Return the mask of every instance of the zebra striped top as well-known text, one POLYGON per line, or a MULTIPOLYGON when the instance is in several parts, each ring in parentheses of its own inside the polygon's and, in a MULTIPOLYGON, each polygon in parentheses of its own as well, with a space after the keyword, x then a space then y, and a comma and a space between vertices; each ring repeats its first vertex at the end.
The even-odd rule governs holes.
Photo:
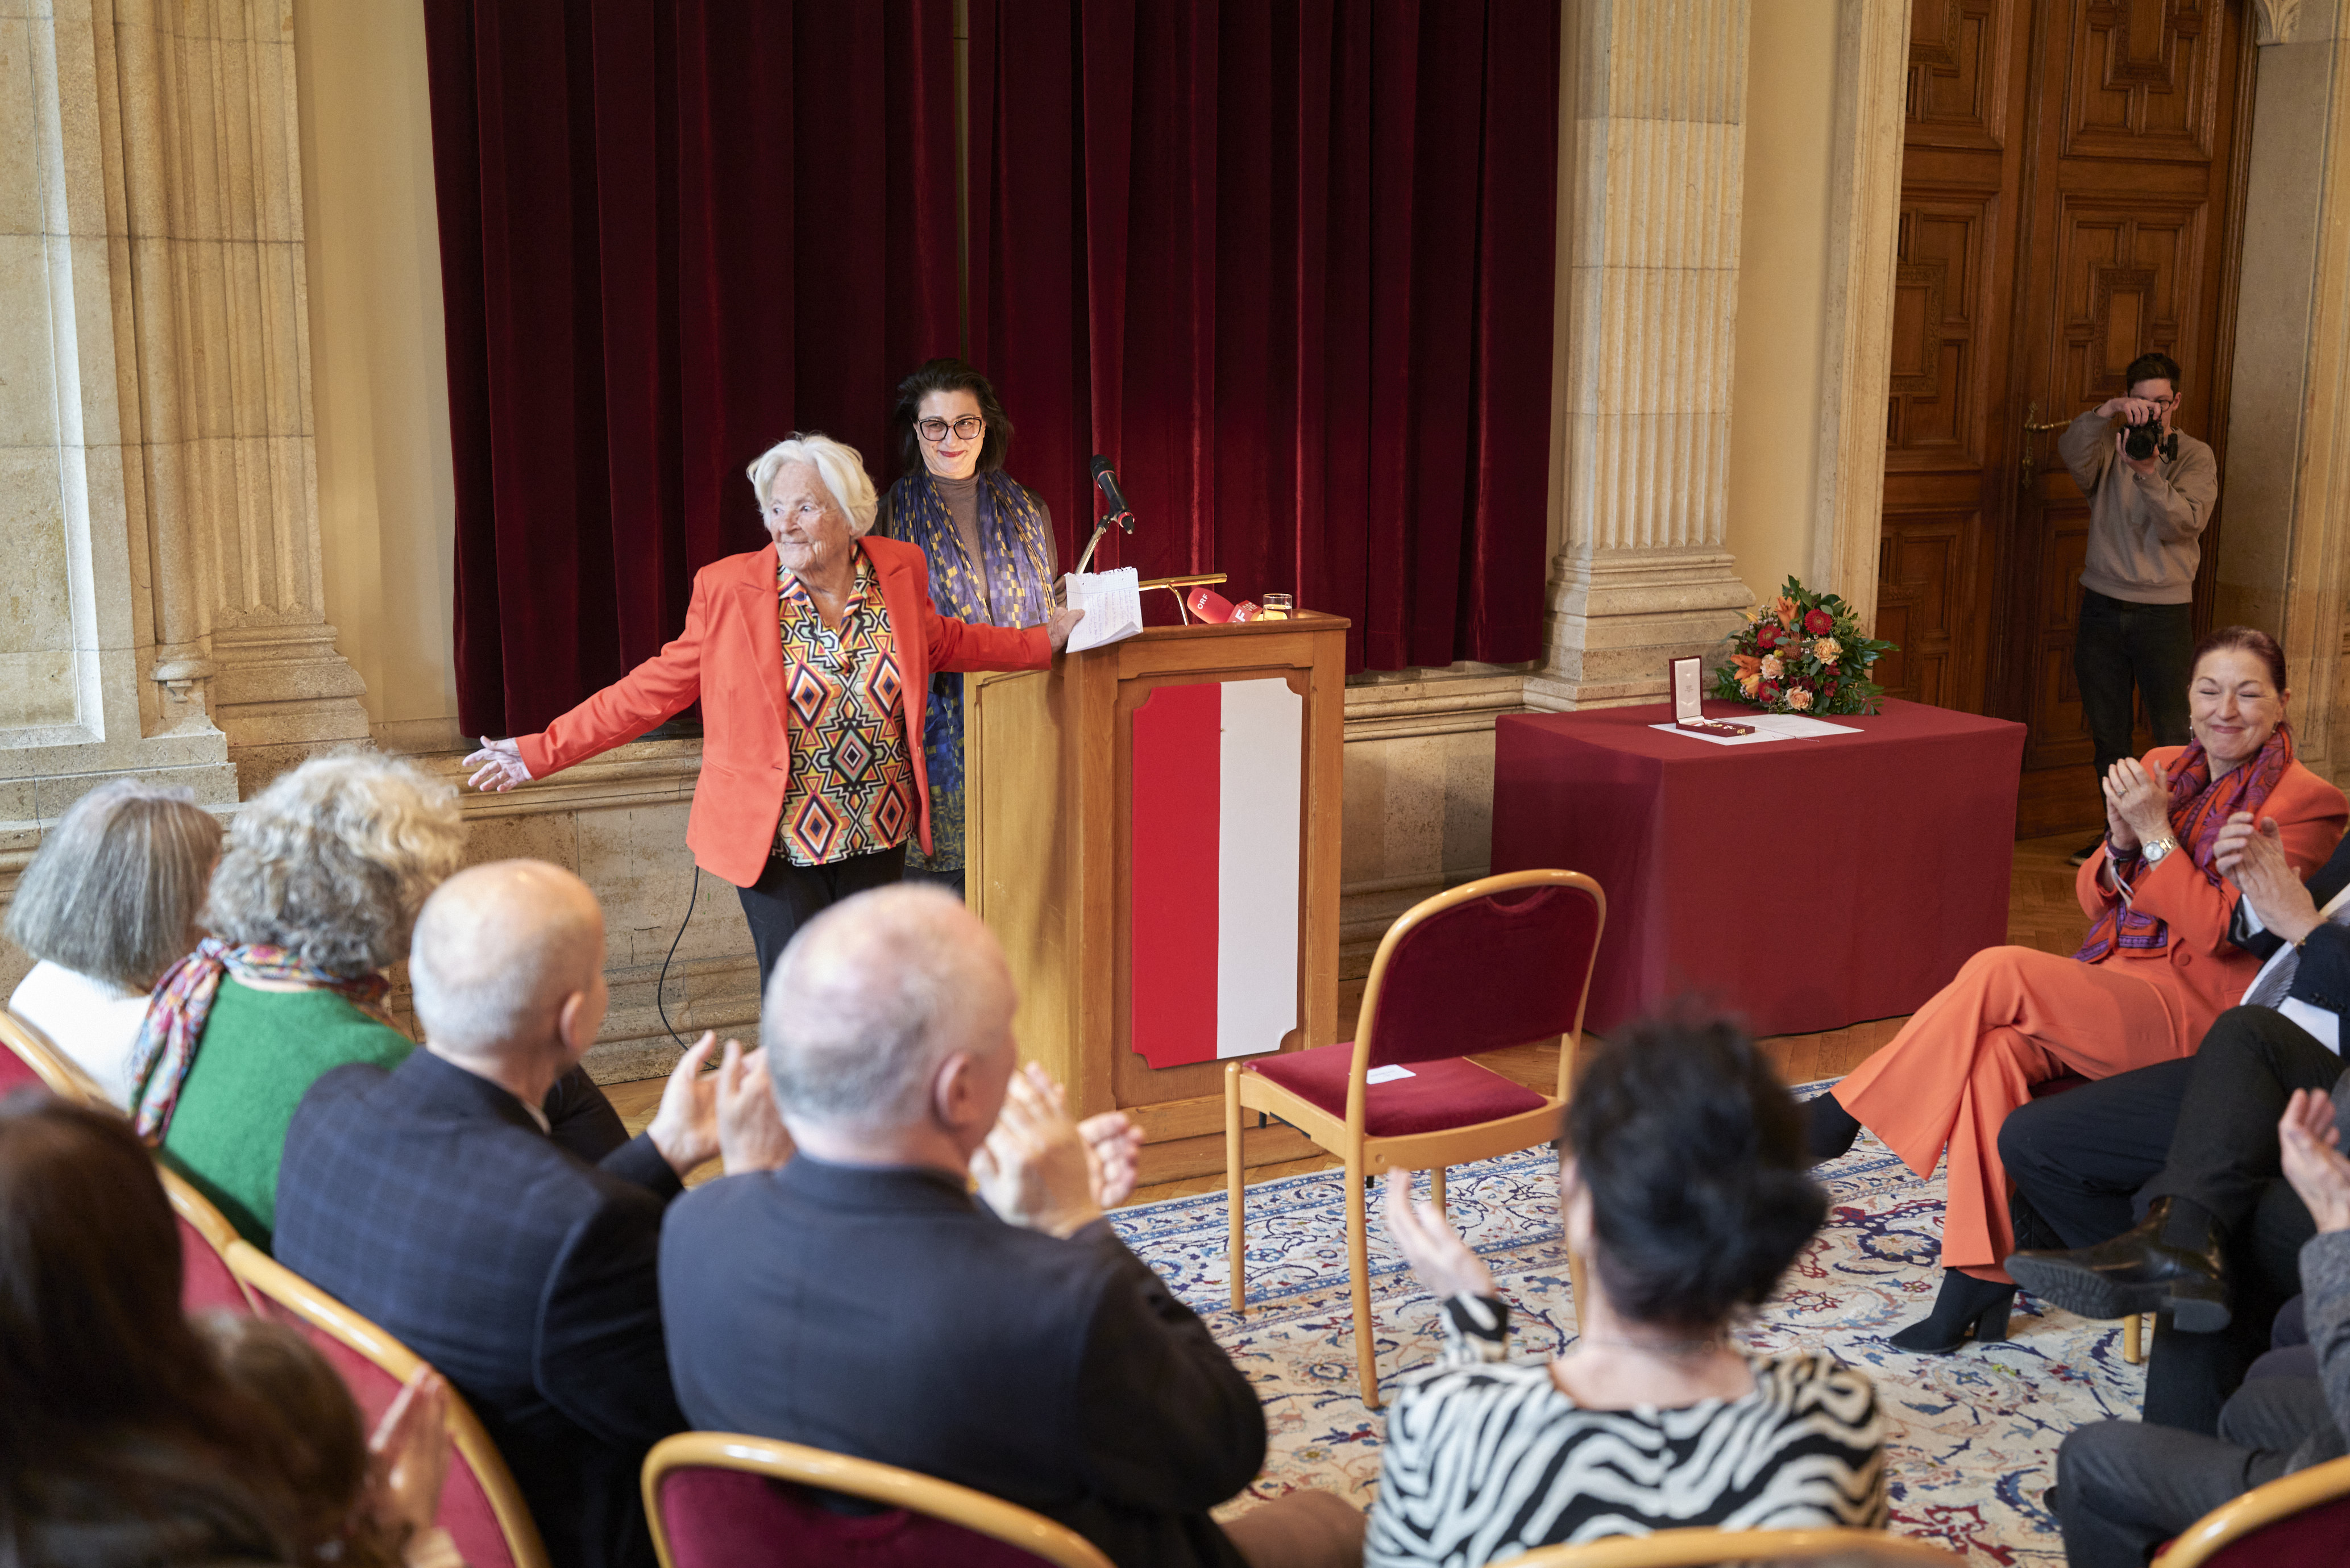
POLYGON ((1380 1480, 1366 1542, 1366 1568, 1471 1568, 1541 1546, 1690 1526, 1753 1530, 1884 1525, 1887 1515, 1882 1421, 1869 1380, 1827 1355, 1798 1352, 1750 1358, 1756 1384, 1752 1396, 1672 1408, 1584 1409, 1556 1386, 1547 1364, 1500 1362, 1507 1311, 1497 1299, 1448 1303, 1445 1358, 1405 1382, 1388 1416, 1380 1480))

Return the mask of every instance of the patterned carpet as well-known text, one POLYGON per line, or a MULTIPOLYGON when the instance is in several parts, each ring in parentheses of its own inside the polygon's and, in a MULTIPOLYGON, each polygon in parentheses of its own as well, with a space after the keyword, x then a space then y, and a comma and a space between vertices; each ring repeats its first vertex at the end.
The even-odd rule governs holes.
MULTIPOLYGON (((1865 1135, 1853 1152, 1821 1171, 1832 1190, 1831 1220, 1780 1293, 1739 1336, 1756 1349, 1819 1345, 1870 1374, 1889 1415, 1893 1530, 1932 1539, 1988 1564, 2062 1564, 2056 1523, 2038 1501, 2053 1479, 2054 1450, 2066 1430, 2099 1417, 2136 1415, 2144 1373, 2122 1362, 2118 1325, 2083 1321, 2022 1296, 2005 1344, 1940 1357, 1903 1354, 1879 1336, 1923 1314, 1935 1291, 1941 1181, 1918 1181, 1875 1139, 1865 1135)), ((1382 1421, 1354 1391, 1354 1340, 1346 1285, 1342 1178, 1334 1172, 1285 1179, 1249 1189, 1248 1314, 1237 1317, 1228 1307, 1225 1201, 1220 1193, 1137 1207, 1114 1216, 1120 1233, 1205 1320, 1261 1391, 1273 1448, 1256 1494, 1272 1497, 1298 1485, 1329 1486, 1367 1506, 1376 1486, 1382 1421)), ((1575 1331, 1556 1211, 1554 1157, 1541 1150, 1453 1169, 1448 1182, 1449 1212, 1492 1269, 1514 1312, 1517 1355, 1553 1355, 1575 1331)), ((1435 1357, 1437 1305, 1384 1246, 1375 1207, 1370 1241, 1381 1382, 1435 1357)))

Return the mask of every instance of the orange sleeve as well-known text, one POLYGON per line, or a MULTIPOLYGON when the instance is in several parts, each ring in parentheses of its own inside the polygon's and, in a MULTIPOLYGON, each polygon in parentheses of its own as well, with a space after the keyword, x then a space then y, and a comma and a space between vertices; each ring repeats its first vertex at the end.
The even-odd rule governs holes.
POLYGON ((1048 668, 1053 657, 1048 634, 1043 625, 1015 629, 963 622, 937 615, 922 575, 915 575, 918 609, 923 620, 931 670, 941 671, 1021 670, 1048 668))
POLYGON ((683 631, 653 657, 556 719, 543 732, 517 737, 517 749, 535 781, 637 738, 683 710, 699 697, 702 644, 707 629, 707 576, 697 573, 683 631))
MULTIPOLYGON (((2216 953, 2234 950, 2227 936, 2240 893, 2224 877, 2215 886, 2182 849, 2139 877, 2132 889, 2137 908, 2167 922, 2174 942, 2185 941, 2191 950, 2216 953)), ((2350 815, 2340 791, 2295 766, 2305 776, 2292 781, 2300 787, 2275 792, 2261 815, 2277 820, 2288 862, 2303 881, 2329 858, 2350 815)))

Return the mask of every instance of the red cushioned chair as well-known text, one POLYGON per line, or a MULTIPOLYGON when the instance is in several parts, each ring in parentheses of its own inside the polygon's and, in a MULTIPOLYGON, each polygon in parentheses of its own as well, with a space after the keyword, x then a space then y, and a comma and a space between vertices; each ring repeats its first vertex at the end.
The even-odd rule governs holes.
POLYGON ((37 1083, 66 1099, 114 1109, 96 1082, 57 1048, 37 1026, 4 1008, 0 1008, 0 1094, 37 1083))
POLYGON ((260 1305, 229 1264, 226 1252, 239 1239, 234 1228, 200 1191, 175 1172, 159 1164, 157 1169, 177 1218, 182 1257, 182 1307, 188 1314, 218 1307, 248 1314, 259 1314, 260 1305))
MULTIPOLYGON (((1554 1138, 1571 1085, 1576 1045, 1606 911, 1603 889, 1582 873, 1545 868, 1486 877, 1427 899, 1406 913, 1383 938, 1369 972, 1356 1041, 1234 1061, 1225 1070, 1231 1297, 1235 1313, 1244 1309, 1243 1110, 1253 1109, 1277 1116, 1345 1160, 1347 1241, 1360 1388, 1367 1405, 1379 1407, 1367 1271, 1365 1177, 1391 1168, 1431 1169, 1436 1202, 1443 1204, 1445 1167, 1523 1149, 1554 1138), (1471 1054, 1554 1038, 1561 1042, 1555 1094, 1542 1095, 1467 1059, 1471 1054), (1404 1067, 1410 1076, 1372 1085, 1371 1071, 1404 1067)), ((1579 1298, 1580 1262, 1570 1259, 1579 1298)))
MULTIPOLYGON (((252 1292, 264 1316, 293 1325, 318 1347, 348 1384, 370 1430, 422 1361, 390 1334, 239 1238, 224 1249, 224 1257, 239 1280, 252 1292)), ((469 1568, 550 1568, 539 1533, 507 1466, 470 1407, 452 1387, 447 1412, 453 1453, 436 1522, 448 1531, 469 1568)))
POLYGON ((1643 1537, 1617 1536, 1575 1545, 1552 1546, 1495 1563, 1492 1568, 1710 1568, 1713 1565, 1803 1563, 1826 1568, 1960 1568, 1968 1559, 1934 1543, 1872 1530, 1845 1529, 1740 1531, 1687 1528, 1658 1532, 1643 1537))
POLYGON ((2154 1568, 2350 1568, 2350 1457, 2314 1466, 2263 1485, 2210 1512, 2154 1558, 2154 1568))
POLYGON ((641 1476, 647 1513, 661 1568, 926 1568, 951 1563, 962 1568, 1112 1568, 1109 1560, 1086 1539, 1062 1524, 991 1495, 885 1464, 793 1444, 734 1434, 694 1432, 666 1438, 649 1453, 641 1476), (884 1505, 879 1513, 850 1515, 826 1507, 805 1489, 814 1488, 884 1505))

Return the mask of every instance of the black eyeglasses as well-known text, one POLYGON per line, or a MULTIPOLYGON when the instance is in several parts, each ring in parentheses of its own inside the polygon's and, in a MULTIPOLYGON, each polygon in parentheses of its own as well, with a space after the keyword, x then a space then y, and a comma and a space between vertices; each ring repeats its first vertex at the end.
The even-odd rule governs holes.
POLYGON ((951 428, 955 436, 965 441, 979 438, 985 427, 984 421, 980 415, 961 417, 951 424, 942 419, 926 419, 916 421, 915 429, 923 440, 935 443, 945 439, 951 428))

